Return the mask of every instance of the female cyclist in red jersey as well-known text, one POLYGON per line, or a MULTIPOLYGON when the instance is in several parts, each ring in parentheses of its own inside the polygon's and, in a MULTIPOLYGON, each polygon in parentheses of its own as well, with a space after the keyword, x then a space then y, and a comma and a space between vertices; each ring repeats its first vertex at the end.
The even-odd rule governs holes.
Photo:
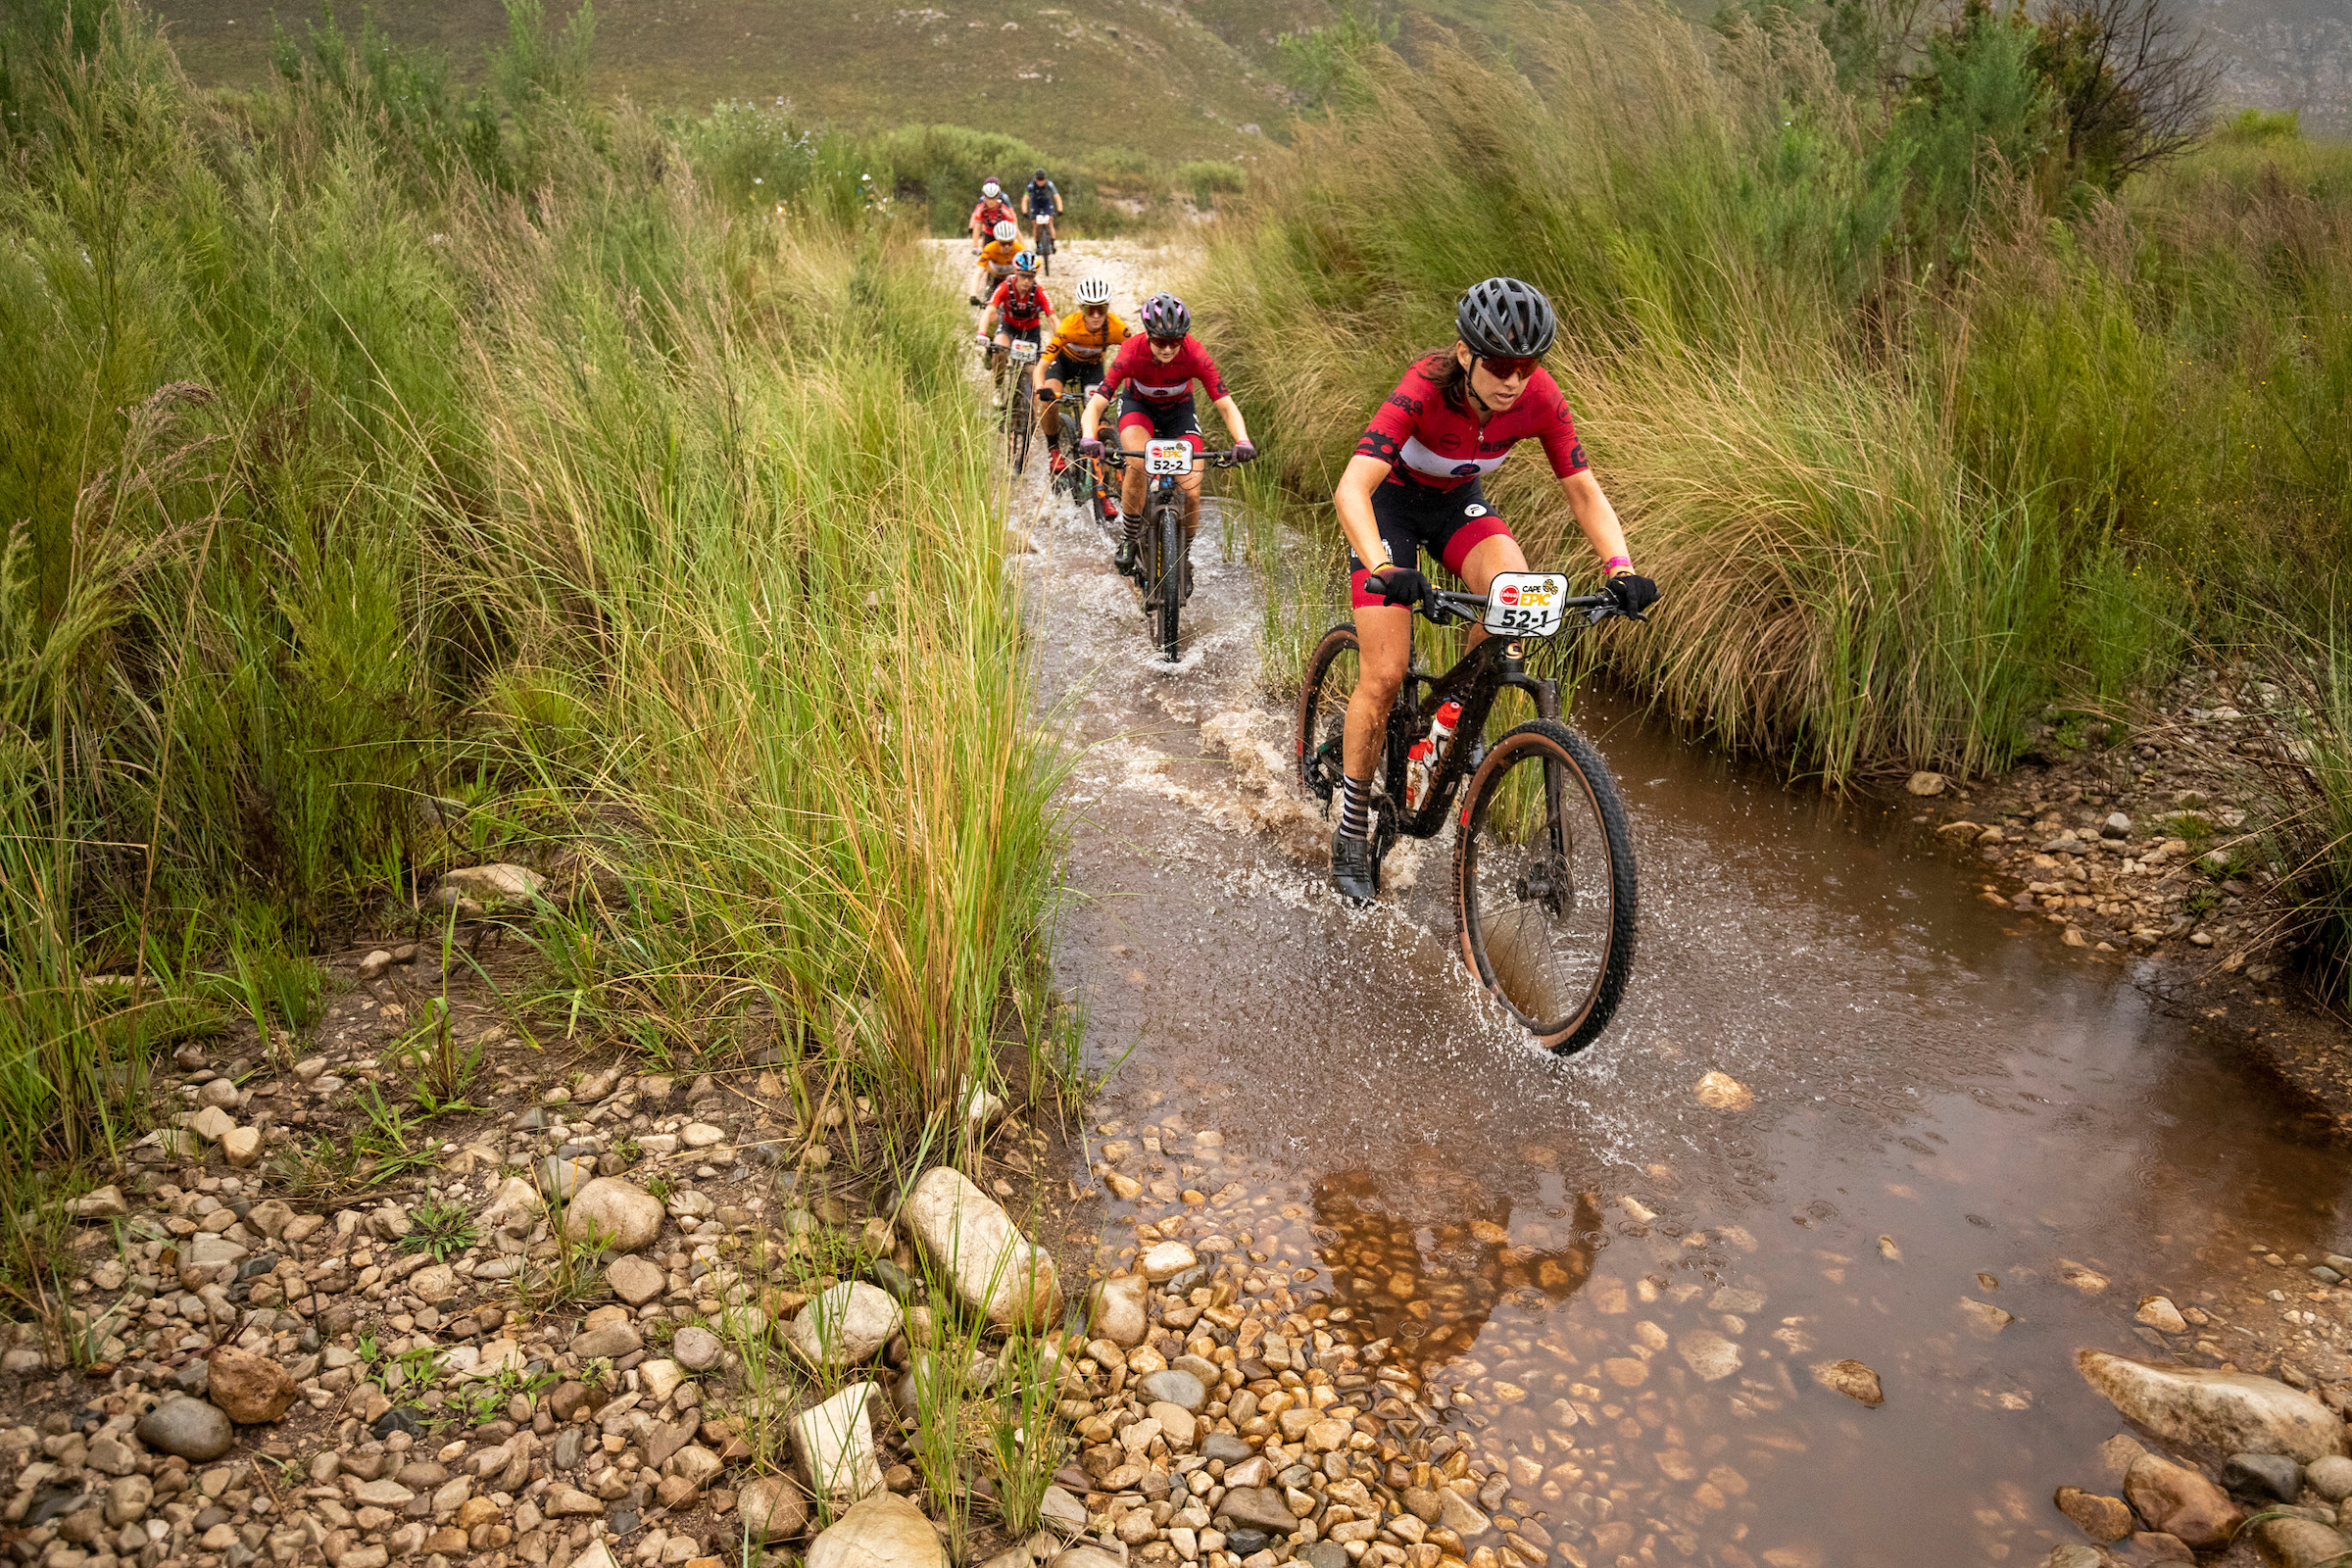
MULTIPOLYGON (((1021 250, 1013 259, 1014 273, 994 290, 977 339, 993 368, 1014 340, 1041 345, 1041 328, 1054 310, 1037 277, 1038 261, 1033 251, 1021 250)), ((1037 369, 1033 365, 1028 378, 1034 383, 1037 369)))
MULTIPOLYGON (((1192 386, 1198 379, 1229 429, 1234 461, 1248 463, 1256 457, 1238 406, 1226 390, 1214 361, 1191 333, 1189 309, 1176 297, 1163 291, 1146 302, 1139 313, 1145 335, 1127 337, 1086 404, 1081 416, 1081 454, 1099 460, 1102 455, 1099 421, 1114 397, 1118 400, 1118 436, 1124 450, 1141 454, 1150 438, 1185 439, 1197 453, 1203 449, 1192 386)), ((1113 551, 1120 571, 1132 572, 1140 542, 1147 478, 1141 462, 1124 466, 1121 503, 1127 530, 1113 551)), ((1185 496, 1184 527, 1188 550, 1181 592, 1190 595, 1189 545, 1198 528, 1200 475, 1198 468, 1178 481, 1185 496)))
POLYGON ((1528 570, 1525 557, 1506 525, 1486 504, 1481 481, 1502 463, 1516 440, 1539 440, 1582 530, 1601 562, 1607 588, 1627 610, 1637 612, 1657 600, 1656 585, 1634 572, 1618 517, 1587 463, 1568 408, 1554 380, 1538 363, 1557 335, 1554 312, 1540 291, 1516 279, 1496 276, 1473 286, 1457 304, 1457 343, 1415 364, 1371 419, 1335 492, 1334 504, 1351 551, 1354 619, 1360 644, 1360 673, 1346 715, 1344 746, 1345 799, 1332 849, 1332 885, 1353 903, 1374 898, 1369 793, 1391 709, 1405 673, 1412 636, 1411 610, 1430 588, 1417 560, 1424 548, 1476 594, 1485 594, 1496 573, 1528 570))

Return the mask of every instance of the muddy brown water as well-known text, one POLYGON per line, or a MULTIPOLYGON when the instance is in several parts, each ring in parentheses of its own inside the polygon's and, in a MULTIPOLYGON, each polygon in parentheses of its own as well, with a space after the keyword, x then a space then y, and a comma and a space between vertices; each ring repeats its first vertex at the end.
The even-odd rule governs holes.
POLYGON ((1118 1169, 1148 1185, 1134 1203, 1112 1202, 1102 1263, 1117 1263, 1130 1224, 1175 1216, 1188 1239, 1221 1238, 1256 1284, 1330 1309, 1359 1341, 1387 1335, 1449 1401, 1446 1419, 1515 1483, 1503 1513, 1533 1519, 1585 1561, 1776 1564, 2033 1562, 2075 1533, 2048 1500, 2059 1483, 2094 1484, 2090 1454, 2119 1425, 2071 1366, 2081 1347, 2158 1354, 2132 1317, 2140 1297, 2160 1292, 2234 1323, 2302 1306, 2301 1279, 2253 1254, 2346 1250, 2352 1185, 2344 1154, 2243 1062, 2148 1000, 2121 966, 2079 958, 1976 901, 1968 870, 1919 845, 1907 823, 1789 792, 1587 693, 1573 717, 1607 755, 1630 805, 1641 862, 1641 956, 1627 1004, 1602 1042, 1567 1063, 1533 1050, 1486 1006, 1456 956, 1444 844, 1404 853, 1383 906, 1351 912, 1323 888, 1325 823, 1297 805, 1287 777, 1289 708, 1257 666, 1258 611, 1250 572, 1202 548, 1182 661, 1154 661, 1133 597, 1093 525, 1040 497, 1034 479, 1013 504, 1040 647, 1040 704, 1078 755, 1062 799, 1071 857, 1054 947, 1061 984, 1087 1008, 1089 1061, 1109 1075, 1092 1140, 1135 1146, 1118 1169), (1813 1365, 1849 1356, 1881 1374, 1886 1398, 1875 1411, 1816 1384, 1813 1365), (1725 1109, 1693 1093, 1713 1071, 1753 1097, 1725 1109))

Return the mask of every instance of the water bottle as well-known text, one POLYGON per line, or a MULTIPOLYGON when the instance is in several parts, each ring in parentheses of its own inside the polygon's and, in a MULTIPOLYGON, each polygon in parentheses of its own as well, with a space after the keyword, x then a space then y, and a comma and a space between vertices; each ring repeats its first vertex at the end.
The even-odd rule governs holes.
POLYGON ((1459 721, 1462 710, 1460 702, 1450 699, 1441 704, 1434 716, 1429 735, 1408 748, 1406 777, 1406 809, 1417 813, 1427 799, 1439 761, 1459 721))
POLYGON ((1406 776, 1406 809, 1408 813, 1418 812, 1426 800, 1432 779, 1435 748, 1431 741, 1425 738, 1414 742, 1408 750, 1406 776))

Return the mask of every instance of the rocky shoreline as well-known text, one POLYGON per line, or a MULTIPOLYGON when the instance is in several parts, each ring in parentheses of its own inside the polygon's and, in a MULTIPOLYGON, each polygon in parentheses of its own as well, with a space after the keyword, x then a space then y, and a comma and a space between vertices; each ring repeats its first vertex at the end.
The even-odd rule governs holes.
POLYGON ((2120 962, 2136 959, 2135 978, 2234 1048, 2243 1048, 2346 1127, 2352 1127, 2352 1031, 2295 975, 2272 835, 2292 808, 2279 798, 2282 773, 2302 742, 2291 732, 2289 695, 2251 670, 2198 665, 2180 676, 2128 732, 2116 721, 2049 714, 2034 749, 2009 773, 1962 785, 1935 772, 1913 773, 1898 797, 1943 845, 1966 850, 1984 874, 1978 893, 1986 903, 2040 922, 2068 946, 2120 962))

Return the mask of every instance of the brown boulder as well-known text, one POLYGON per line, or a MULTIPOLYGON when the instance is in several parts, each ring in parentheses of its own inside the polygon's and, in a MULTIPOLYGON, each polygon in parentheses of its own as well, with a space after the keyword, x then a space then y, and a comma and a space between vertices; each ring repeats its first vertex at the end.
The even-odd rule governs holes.
POLYGON ((2172 1535, 2187 1545, 2199 1549, 2226 1545, 2244 1516, 2237 1504, 2218 1486, 2200 1473, 2151 1454, 2145 1454, 2133 1463, 2124 1485, 2130 1502, 2156 1532, 2172 1535))
POLYGON ((272 1359, 228 1345, 211 1353, 208 1392, 209 1398, 238 1424, 270 1423, 281 1419, 300 1392, 293 1378, 272 1359))
POLYGON ((2122 1540, 2132 1533, 2133 1521, 2131 1508, 2123 1499, 2065 1486, 2057 1489, 2054 1499, 2057 1507, 2092 1541, 2106 1543, 2122 1540))

